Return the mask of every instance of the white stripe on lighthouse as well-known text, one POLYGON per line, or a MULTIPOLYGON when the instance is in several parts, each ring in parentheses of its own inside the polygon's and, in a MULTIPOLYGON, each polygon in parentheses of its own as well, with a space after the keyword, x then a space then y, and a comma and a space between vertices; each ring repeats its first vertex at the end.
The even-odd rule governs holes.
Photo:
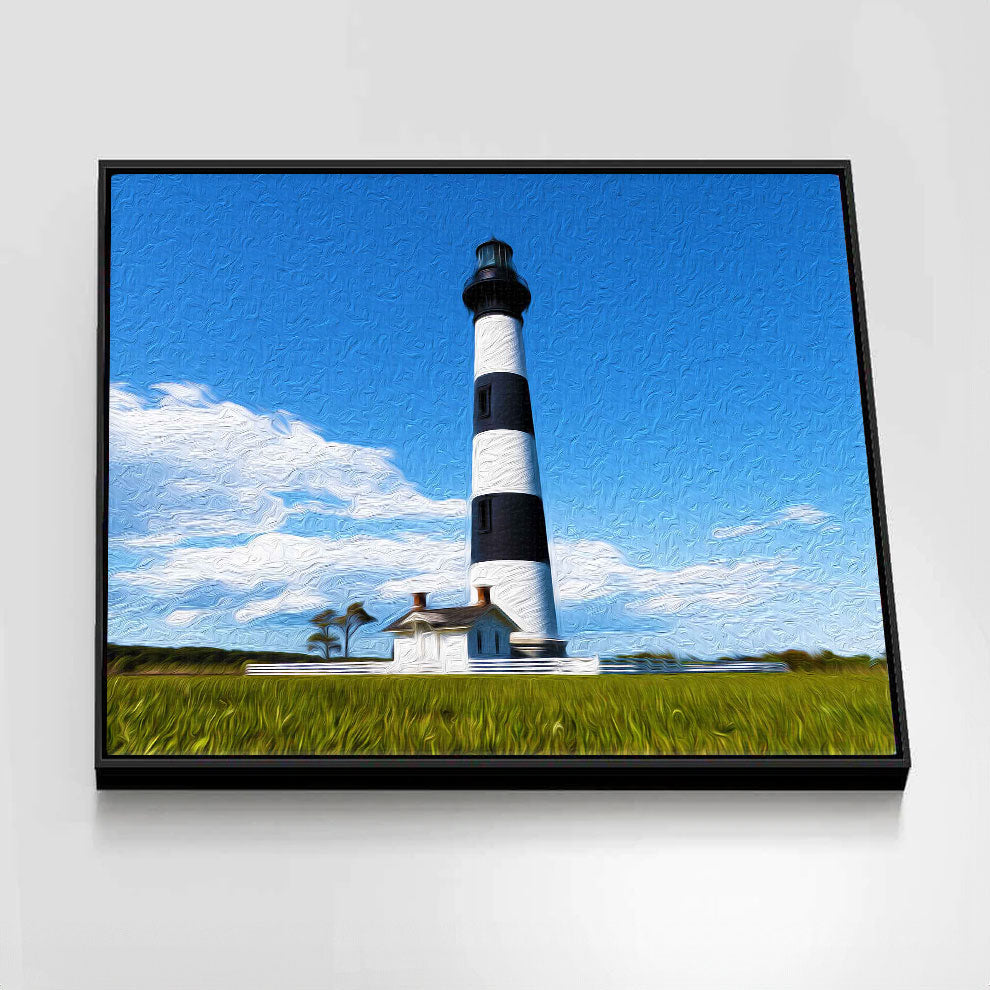
POLYGON ((557 638, 557 623, 550 566, 546 563, 530 561, 490 560, 472 564, 469 573, 469 582, 472 587, 482 584, 490 585, 492 601, 520 626, 523 633, 551 638, 557 638))
POLYGON ((474 372, 475 378, 494 372, 511 372, 526 377, 525 355, 521 331, 521 322, 508 315, 495 313, 481 316, 475 322, 475 363, 474 372))
POLYGON ((473 439, 472 474, 472 497, 501 492, 541 495, 541 491, 535 437, 527 432, 512 430, 487 430, 475 435, 473 439))

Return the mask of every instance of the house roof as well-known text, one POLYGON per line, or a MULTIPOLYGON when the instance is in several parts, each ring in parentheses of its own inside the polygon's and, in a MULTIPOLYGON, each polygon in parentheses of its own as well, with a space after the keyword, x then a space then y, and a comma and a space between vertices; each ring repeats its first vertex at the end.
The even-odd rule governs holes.
POLYGON ((514 631, 519 631, 520 627, 497 606, 493 604, 478 603, 473 605, 442 608, 417 608, 411 609, 384 628, 385 632, 407 631, 411 625, 410 620, 414 618, 425 622, 436 629, 469 627, 482 617, 489 614, 505 623, 514 631))

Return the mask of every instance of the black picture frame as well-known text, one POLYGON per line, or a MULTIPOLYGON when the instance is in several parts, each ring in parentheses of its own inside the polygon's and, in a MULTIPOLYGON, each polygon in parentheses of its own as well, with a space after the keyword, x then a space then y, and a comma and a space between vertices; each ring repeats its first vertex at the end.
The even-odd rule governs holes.
POLYGON ((910 760, 864 302, 851 169, 849 160, 727 161, 237 161, 100 160, 98 176, 98 363, 96 527, 95 715, 95 767, 97 788, 496 788, 859 789, 900 790, 906 785, 910 760), (108 600, 109 357, 110 179, 119 173, 500 173, 835 174, 840 184, 877 557, 896 750, 892 756, 872 757, 460 757, 154 757, 108 756, 106 752, 106 683, 108 600))

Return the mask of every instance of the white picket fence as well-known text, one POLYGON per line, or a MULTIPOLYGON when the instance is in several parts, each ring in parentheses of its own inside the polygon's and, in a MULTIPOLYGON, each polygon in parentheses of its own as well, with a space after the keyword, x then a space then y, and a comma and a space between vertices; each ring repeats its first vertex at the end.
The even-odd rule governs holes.
POLYGON ((245 674, 255 676, 287 676, 342 675, 365 675, 384 674, 394 672, 393 662, 342 661, 325 662, 253 663, 246 664, 245 674))
MULTIPOLYGON (((443 674, 439 667, 399 667, 392 661, 373 662, 340 660, 324 662, 252 663, 245 667, 245 673, 250 676, 301 676, 411 674, 443 674)), ((591 675, 599 673, 599 660, 597 656, 588 658, 564 658, 478 659, 470 660, 466 673, 477 674, 564 674, 591 675)))
POLYGON ((601 663, 600 673, 625 674, 633 675, 654 674, 759 672, 764 673, 788 672, 789 668, 786 663, 777 661, 745 660, 730 660, 712 663, 694 662, 687 660, 609 658, 601 663))
POLYGON ((548 674, 597 675, 600 670, 599 657, 540 658, 500 659, 473 659, 469 661, 469 672, 476 674, 548 674))
MULTIPOLYGON (((493 659, 471 659, 467 670, 455 673, 486 674, 549 674, 594 675, 601 673, 630 674, 707 672, 785 672, 789 669, 785 663, 773 661, 727 661, 716 664, 693 663, 689 661, 654 660, 650 661, 609 659, 603 662, 596 657, 493 659)), ((384 675, 389 674, 444 674, 439 665, 407 667, 396 665, 394 661, 375 662, 339 660, 326 662, 254 663, 246 665, 245 674, 255 676, 384 675)))

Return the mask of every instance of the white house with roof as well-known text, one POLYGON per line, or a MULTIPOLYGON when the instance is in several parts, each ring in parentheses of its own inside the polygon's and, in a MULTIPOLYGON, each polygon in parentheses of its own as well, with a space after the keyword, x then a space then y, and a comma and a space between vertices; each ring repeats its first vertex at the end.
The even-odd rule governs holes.
POLYGON ((599 672, 598 657, 553 657, 535 658, 514 650, 509 637, 520 630, 519 625, 491 600, 491 588, 486 585, 475 585, 476 601, 466 606, 432 608, 428 606, 425 592, 414 593, 412 607, 382 630, 393 636, 392 659, 370 662, 366 659, 300 663, 248 664, 245 671, 249 675, 331 674, 336 675, 412 674, 594 674, 599 672))
POLYGON ((425 592, 413 593, 413 607, 385 628, 393 637, 393 673, 468 673, 475 660, 507 660, 511 657, 510 634, 519 631, 519 626, 491 601, 490 586, 477 585, 476 600, 472 605, 441 608, 428 608, 425 592))

